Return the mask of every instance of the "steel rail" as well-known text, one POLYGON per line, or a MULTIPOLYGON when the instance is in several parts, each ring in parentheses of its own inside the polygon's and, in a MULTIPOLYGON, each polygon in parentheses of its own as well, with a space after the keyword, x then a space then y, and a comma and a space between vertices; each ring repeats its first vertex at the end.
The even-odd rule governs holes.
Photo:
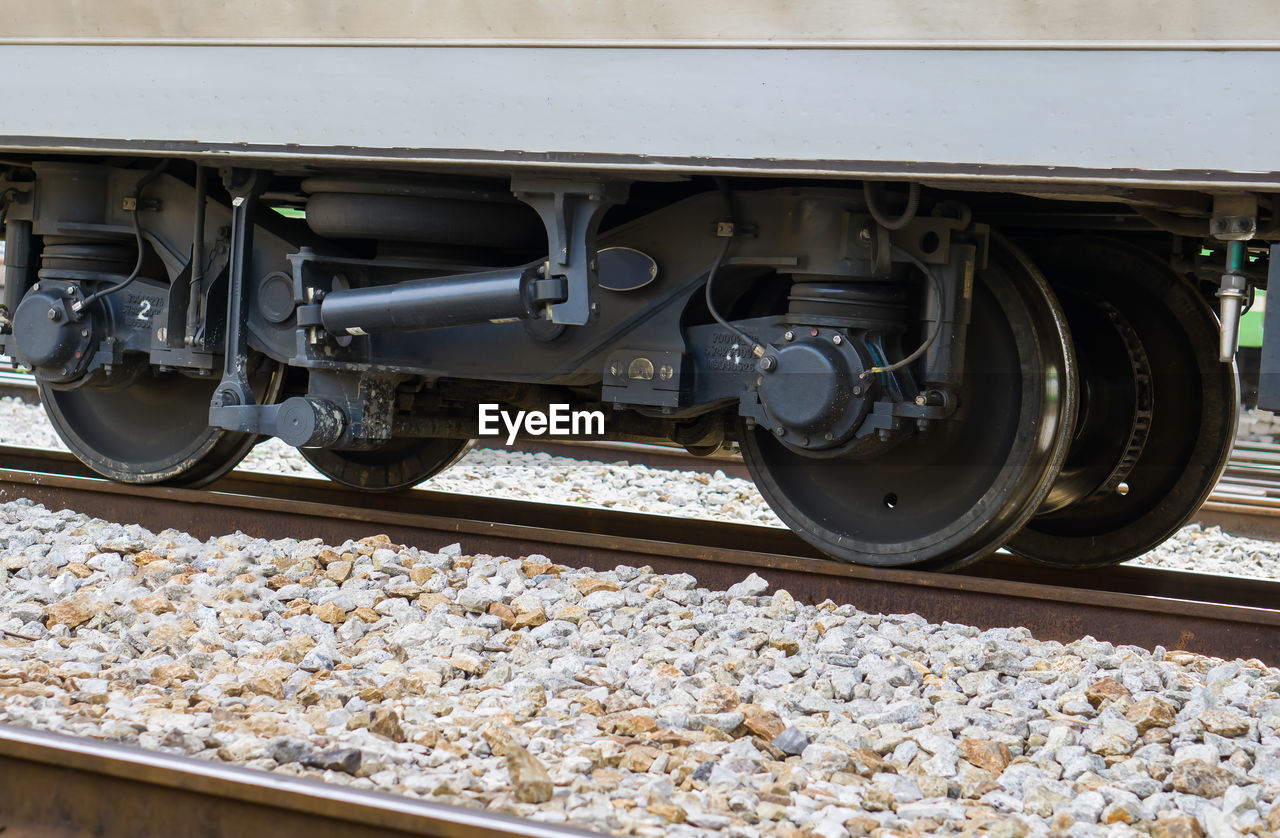
POLYGON ((649 566, 662 573, 691 573, 703 586, 724 589, 753 571, 803 602, 834 601, 874 613, 915 613, 933 622, 949 621, 982 627, 1025 627, 1041 639, 1069 642, 1088 635, 1118 643, 1189 650, 1224 658, 1253 657, 1280 666, 1280 582, 1123 566, 1103 570, 1073 571, 1042 567, 1008 557, 993 557, 955 574, 851 566, 820 558, 813 548, 785 529, 415 490, 389 495, 369 495, 315 479, 236 473, 203 490, 120 485, 93 476, 68 454, 0 447, 0 499, 28 497, 51 508, 67 507, 106 519, 138 523, 153 530, 174 527, 204 538, 236 531, 269 538, 321 538, 330 544, 383 532, 396 542, 434 550, 457 541, 467 553, 520 556, 541 551, 561 565, 607 569, 618 565, 649 566))
POLYGON ((338 785, 88 739, 11 726, 0 726, 0 834, 18 836, 94 836, 98 838, 203 838, 207 836, 250 836, 269 832, 272 838, 407 838, 414 835, 441 838, 584 838, 599 834, 575 828, 338 785))

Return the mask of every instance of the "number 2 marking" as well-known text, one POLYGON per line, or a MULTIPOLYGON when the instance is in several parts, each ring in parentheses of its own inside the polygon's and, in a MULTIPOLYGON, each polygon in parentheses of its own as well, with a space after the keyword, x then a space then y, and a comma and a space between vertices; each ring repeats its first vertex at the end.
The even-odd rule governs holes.
POLYGON ((137 319, 140 320, 145 321, 149 320, 149 315, 152 305, 149 300, 143 299, 140 304, 140 310, 137 319))

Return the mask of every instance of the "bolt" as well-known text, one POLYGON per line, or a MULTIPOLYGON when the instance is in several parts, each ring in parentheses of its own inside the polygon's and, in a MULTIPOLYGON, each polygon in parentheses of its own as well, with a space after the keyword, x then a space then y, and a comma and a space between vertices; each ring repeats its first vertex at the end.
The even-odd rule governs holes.
POLYGON ((159 342, 164 343, 167 341, 167 329, 164 327, 160 327, 156 333, 156 337, 159 342))
POLYGON ((75 288, 69 286, 64 289, 65 296, 70 297, 74 296, 75 292, 75 288))
POLYGON ((784 437, 786 434, 786 429, 782 427, 778 427, 774 429, 775 435, 780 438, 784 437))
POLYGON ((777 360, 775 356, 765 355, 759 359, 759 366, 762 371, 766 372, 770 372, 776 369, 777 365, 777 360))
POLYGON ((616 377, 621 375, 621 365, 615 361, 610 363, 609 368, 609 374, 616 377))
POLYGON ((64 367, 61 371, 61 375, 66 376, 69 374, 69 369, 64 367))
POLYGON ((668 381, 674 376, 674 370, 671 365, 663 364, 659 370, 659 378, 663 381, 668 381))
POLYGON ((839 334, 835 334, 832 338, 833 344, 838 346, 843 343, 843 337, 839 334))
POLYGON ((31 290, 34 292, 35 291, 39 291, 41 286, 38 282, 33 285, 31 290))
POLYGON ((47 313, 48 319, 52 321, 58 321, 59 317, 58 311, 54 308, 50 308, 47 313))
POLYGON ((928 400, 925 394, 921 393, 916 395, 914 401, 917 406, 924 406, 928 404, 928 400))
POLYGON ((90 332, 86 329, 82 329, 79 335, 83 338, 88 338, 90 334, 90 332))
POLYGON ((853 385, 852 392, 854 396, 861 396, 863 392, 864 388, 860 385, 853 385))
POLYGON ((795 340, 795 334, 793 330, 788 330, 783 334, 784 340, 789 342, 795 340))
POLYGON ((871 229, 867 226, 862 226, 858 232, 858 238, 860 241, 867 242, 871 241, 871 229))
POLYGON ((824 439, 829 442, 834 440, 834 433, 828 432, 824 434, 824 439))

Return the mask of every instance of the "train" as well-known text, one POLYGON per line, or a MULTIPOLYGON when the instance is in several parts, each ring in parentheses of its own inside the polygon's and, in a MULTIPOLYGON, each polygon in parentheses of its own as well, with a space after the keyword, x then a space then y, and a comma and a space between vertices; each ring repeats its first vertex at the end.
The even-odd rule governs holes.
MULTIPOLYGON (((766 501, 788 526, 837 562, 950 571, 1001 548, 1040 563, 1085 569, 1127 560, 1159 544, 1190 518, 1221 475, 1233 440, 1239 395, 1235 365, 1240 319, 1267 284, 1280 231, 1280 167, 1269 139, 1278 93, 1261 81, 1280 69, 1280 13, 1264 2, 1230 7, 1172 0, 1155 11, 1137 2, 732 0, 710 7, 631 0, 395 0, 358 7, 341 1, 5 3, 0 48, 5 75, 0 143, 0 208, 6 249, 0 349, 35 373, 50 421, 76 457, 111 480, 199 487, 218 479, 264 438, 279 437, 330 479, 370 491, 393 491, 426 481, 494 432, 535 441, 557 433, 676 444, 703 456, 736 445, 766 501)), ((1259 405, 1279 406, 1280 339, 1261 342, 1259 405)))

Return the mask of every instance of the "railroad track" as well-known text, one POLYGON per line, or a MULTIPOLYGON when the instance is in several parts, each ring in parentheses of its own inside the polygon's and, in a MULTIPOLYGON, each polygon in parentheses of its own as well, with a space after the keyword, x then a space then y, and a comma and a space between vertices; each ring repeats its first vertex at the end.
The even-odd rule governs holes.
POLYGON ((1280 665, 1280 582, 1121 566, 1103 570, 1069 571, 1036 566, 1010 557, 993 557, 955 574, 848 566, 818 557, 814 549, 786 529, 414 490, 390 495, 369 495, 316 479, 235 472, 205 490, 119 485, 93 476, 69 454, 0 447, 0 486, 7 495, 29 497, 52 508, 66 507, 110 520, 136 522, 153 530, 174 527, 204 538, 238 530, 265 537, 323 538, 329 544, 382 532, 398 542, 436 549, 456 541, 468 552, 518 556, 541 551, 560 564, 579 567, 652 566, 657 572, 693 574, 705 587, 724 588, 754 571, 803 602, 846 602, 871 613, 916 613, 933 622, 951 621, 983 627, 1024 626, 1040 639, 1069 641, 1088 635, 1118 643, 1189 650, 1220 657, 1252 657, 1280 665))
MULTIPOLYGON (((1193 520, 1205 526, 1217 526, 1235 535, 1280 541, 1280 445, 1240 441, 1235 447, 1231 462, 1220 484, 1193 520)), ((697 457, 676 446, 603 441, 541 441, 537 443, 518 442, 510 449, 586 460, 623 461, 656 469, 712 473, 719 470, 729 477, 750 479, 745 465, 737 455, 728 454, 697 457)), ((24 373, 0 372, 0 395, 16 396, 32 403, 39 401, 31 376, 24 373)))
POLYGON ((597 834, 578 829, 288 776, 18 727, 0 726, 0 834, 7 836, 94 836, 98 838, 195 838, 199 836, 249 836, 269 831, 273 838, 407 838, 412 835, 445 838, 584 838, 597 834))

